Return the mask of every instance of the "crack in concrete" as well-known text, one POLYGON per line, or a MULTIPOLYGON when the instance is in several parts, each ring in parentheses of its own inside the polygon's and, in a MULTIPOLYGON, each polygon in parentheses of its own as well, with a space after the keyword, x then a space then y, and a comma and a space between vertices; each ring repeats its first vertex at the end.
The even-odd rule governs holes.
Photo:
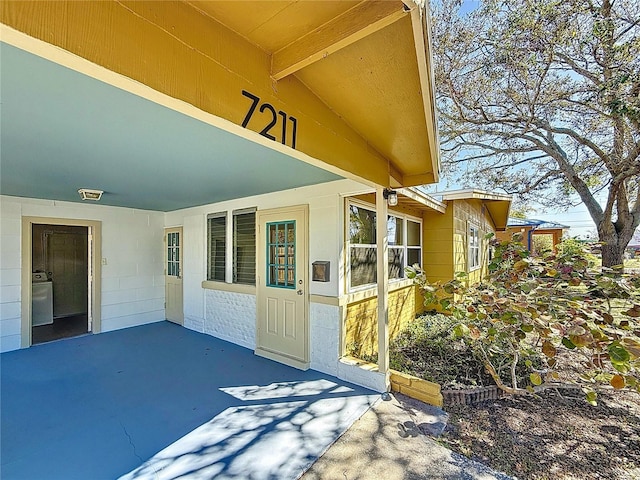
POLYGON ((128 439, 130 444, 132 447, 134 455, 139 459, 142 464, 143 460, 141 456, 137 454, 136 448, 131 436, 122 422, 120 422, 120 424, 125 434, 128 439))

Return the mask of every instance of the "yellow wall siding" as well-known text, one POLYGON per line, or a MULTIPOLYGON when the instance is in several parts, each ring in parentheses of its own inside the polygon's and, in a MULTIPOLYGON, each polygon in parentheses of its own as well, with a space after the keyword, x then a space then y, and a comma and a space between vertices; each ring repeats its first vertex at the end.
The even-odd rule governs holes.
MULTIPOLYGON (((377 322, 377 296, 360 302, 352 303, 347 306, 345 337, 346 353, 358 357, 376 354, 378 347, 377 322)), ((423 311, 422 300, 416 287, 410 286, 389 293, 389 336, 392 340, 408 323, 414 320, 417 313, 423 311)))
POLYGON ((488 265, 488 258, 489 240, 484 237, 488 234, 495 232, 493 224, 481 200, 457 200, 451 203, 448 208, 453 206, 454 224, 453 242, 454 250, 454 274, 458 272, 468 272, 468 279, 470 283, 475 283, 481 280, 482 276, 486 273, 486 269, 488 265), (470 222, 479 228, 480 244, 480 263, 481 267, 470 272, 468 266, 468 230, 470 222))
POLYGON ((423 268, 430 282, 442 281, 445 282, 452 279, 454 274, 453 265, 453 257, 454 251, 452 239, 453 235, 453 209, 448 207, 444 215, 438 212, 428 211, 424 212, 423 217, 423 268))

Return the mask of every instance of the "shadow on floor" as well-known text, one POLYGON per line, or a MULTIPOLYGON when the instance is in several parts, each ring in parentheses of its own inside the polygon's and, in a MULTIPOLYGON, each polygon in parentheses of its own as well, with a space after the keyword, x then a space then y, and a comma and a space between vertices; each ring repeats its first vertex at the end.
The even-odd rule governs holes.
POLYGON ((304 372, 254 355, 252 351, 166 322, 161 322, 98 335, 89 335, 38 345, 28 349, 5 353, 1 357, 1 466, 3 479, 45 478, 50 479, 176 478, 295 479, 324 452, 379 396, 372 392, 311 370, 304 372))

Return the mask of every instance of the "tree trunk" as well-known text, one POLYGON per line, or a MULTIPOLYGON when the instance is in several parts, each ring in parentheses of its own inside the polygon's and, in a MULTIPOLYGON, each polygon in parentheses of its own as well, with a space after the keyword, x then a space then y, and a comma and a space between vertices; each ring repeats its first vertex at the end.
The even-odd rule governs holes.
POLYGON ((627 243, 623 242, 615 230, 611 232, 601 231, 605 229, 598 228, 599 239, 603 244, 601 250, 602 266, 605 267, 611 268, 622 273, 624 270, 624 253, 627 243))

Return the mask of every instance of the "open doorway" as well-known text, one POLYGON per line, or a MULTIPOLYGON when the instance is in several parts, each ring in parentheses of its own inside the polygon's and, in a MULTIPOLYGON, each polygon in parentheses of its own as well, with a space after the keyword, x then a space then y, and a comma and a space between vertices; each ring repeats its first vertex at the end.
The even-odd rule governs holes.
POLYGON ((89 316, 89 228, 85 226, 41 224, 32 225, 32 344, 40 343, 85 334, 90 331, 89 316))
POLYGON ((23 216, 22 221, 22 251, 28 253, 22 256, 21 280, 22 292, 21 347, 25 348, 35 344, 90 333, 99 333, 101 329, 101 235, 102 225, 100 221, 43 217, 33 217, 23 216))

